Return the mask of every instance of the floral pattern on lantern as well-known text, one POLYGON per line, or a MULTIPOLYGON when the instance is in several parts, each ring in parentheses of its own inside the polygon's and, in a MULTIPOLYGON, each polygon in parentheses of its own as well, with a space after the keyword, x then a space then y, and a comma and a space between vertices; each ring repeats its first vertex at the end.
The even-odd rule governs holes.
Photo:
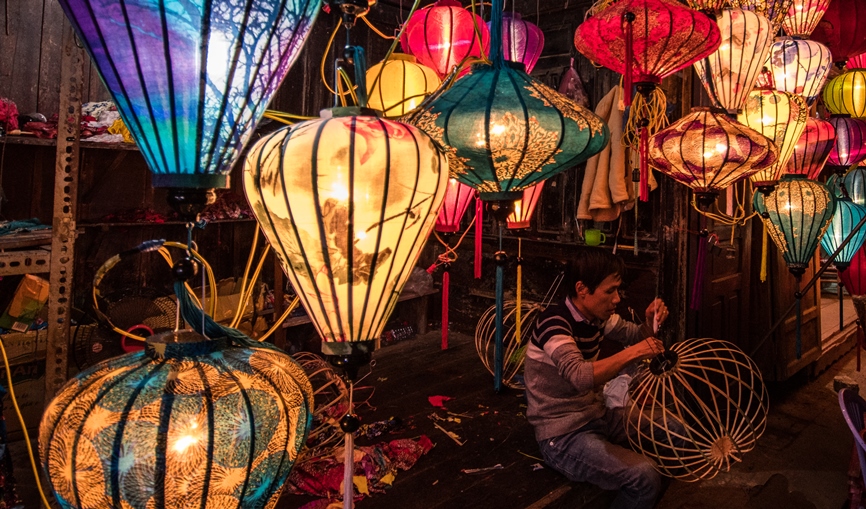
POLYGON ((762 193, 754 193, 753 208, 760 214, 770 236, 783 256, 790 272, 799 277, 804 273, 815 252, 819 241, 828 227, 836 208, 836 199, 823 184, 807 179, 802 175, 785 174, 773 191, 766 196, 762 193))
MULTIPOLYGON (((836 210, 825 234, 821 239, 821 245, 827 256, 832 255, 853 230, 856 225, 866 216, 866 207, 854 203, 848 198, 837 198, 837 205, 836 210)), ((866 228, 860 228, 852 238, 838 254, 833 262, 837 269, 844 269, 849 265, 856 252, 860 249, 866 239, 866 228)))
POLYGON ((866 51, 866 31, 864 25, 866 18, 866 0, 832 0, 826 11, 812 33, 811 39, 825 44, 833 56, 835 62, 844 62, 847 58, 855 56, 866 51))
POLYGON ((502 13, 502 51, 506 60, 525 64, 526 73, 531 73, 542 52, 544 44, 544 34, 535 24, 523 20, 520 14, 507 11, 502 13))
POLYGON ((732 7, 756 12, 765 16, 774 26, 779 27, 783 20, 787 15, 792 5, 793 0, 731 0, 732 7))
POLYGON ((749 94, 748 99, 742 111, 738 116, 738 120, 745 125, 761 133, 774 142, 779 149, 779 156, 775 163, 750 177, 753 183, 758 187, 771 186, 782 175, 798 141, 805 129, 808 116, 808 108, 803 98, 799 95, 775 90, 755 90, 749 94))
POLYGON ((458 65, 469 57, 479 58, 488 53, 490 41, 489 29, 481 17, 462 7, 458 0, 438 0, 432 5, 416 11, 406 22, 400 41, 404 51, 416 57, 419 63, 433 69, 443 79, 458 65))
POLYGON ((762 69, 773 43, 772 25, 767 18, 760 14, 740 9, 721 11, 716 17, 722 38, 719 48, 710 55, 694 64, 697 74, 714 105, 735 115, 742 108, 762 69))
POLYGON ((529 228, 531 220, 543 190, 544 180, 537 185, 524 189, 522 198, 515 201, 514 210, 507 218, 506 225, 508 229, 522 229, 529 228))
POLYGON ((812 105, 823 87, 833 63, 831 53, 825 45, 815 41, 790 37, 778 37, 771 47, 769 61, 774 80, 774 84, 777 90, 801 95, 805 98, 808 105, 812 105))
POLYGON ((394 53, 384 62, 380 62, 369 68, 366 75, 368 102, 367 107, 383 112, 386 117, 397 117, 405 115, 419 106, 424 99, 435 91, 440 86, 441 81, 435 71, 428 67, 418 64, 414 56, 394 53))
POLYGON ((45 410, 40 427, 39 440, 41 459, 59 505, 65 509, 88 507, 141 507, 186 508, 199 505, 229 509, 275 507, 283 485, 305 441, 313 410, 313 390, 303 370, 287 355, 278 350, 260 347, 246 348, 230 346, 225 338, 209 339, 189 330, 167 332, 147 339, 146 350, 115 357, 96 365, 69 381, 45 410))
POLYGON ((778 149, 772 141, 755 130, 731 120, 727 115, 711 111, 707 108, 692 108, 692 112, 650 138, 649 152, 653 166, 677 181, 691 187, 700 203, 706 205, 714 201, 718 192, 737 181, 772 165, 778 157, 778 149))
POLYGON ((265 136, 252 147, 245 164, 245 189, 251 208, 323 341, 322 350, 327 355, 363 355, 372 351, 435 222, 447 188, 447 160, 430 138, 413 126, 370 116, 357 107, 323 110, 324 117, 300 123, 265 136))
POLYGON ((450 178, 448 184, 446 194, 435 225, 435 231, 442 233, 453 233, 459 231, 460 227, 460 223, 475 195, 476 191, 471 187, 461 183, 456 179, 450 178))
POLYGON ((830 80, 824 88, 822 94, 825 107, 833 114, 846 114, 856 118, 866 117, 866 70, 850 70, 830 80))
POLYGON ((809 117, 806 121, 806 126, 795 146, 785 169, 786 173, 806 175, 808 179, 816 180, 823 169, 829 155, 835 144, 835 129, 831 123, 814 117, 809 117))
POLYGON ((844 172, 851 166, 855 165, 866 159, 866 120, 856 119, 844 116, 831 116, 829 122, 834 126, 836 135, 834 147, 831 151, 826 164, 831 167, 837 172, 844 172))
POLYGON ((831 0, 794 0, 782 22, 782 27, 787 35, 792 36, 809 37, 814 30, 829 6, 831 0))

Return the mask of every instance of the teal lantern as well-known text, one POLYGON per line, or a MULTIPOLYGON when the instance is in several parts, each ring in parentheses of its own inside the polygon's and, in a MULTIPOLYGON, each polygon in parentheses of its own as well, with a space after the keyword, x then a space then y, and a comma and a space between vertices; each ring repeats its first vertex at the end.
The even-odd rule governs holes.
POLYGON ((848 196, 852 202, 858 205, 866 207, 866 167, 857 166, 848 170, 845 174, 841 176, 834 173, 827 180, 827 187, 830 188, 836 197, 848 196))
POLYGON ((447 152, 451 177, 478 190, 482 200, 513 200, 521 197, 520 191, 584 161, 601 150, 608 142, 609 130, 598 116, 526 74, 523 64, 505 61, 502 49, 502 0, 494 0, 491 12, 491 64, 474 64, 469 73, 455 82, 450 88, 433 97, 408 120, 432 137, 447 152))
MULTIPOLYGON (((866 207, 853 203, 850 198, 843 197, 836 200, 836 210, 825 234, 821 239, 821 246, 828 255, 832 255, 852 232, 855 228, 866 215, 866 207)), ((866 229, 861 228, 856 231, 851 239, 833 260, 837 269, 844 270, 849 266, 853 257, 866 240, 866 229)))
POLYGON ((303 370, 290 356, 272 348, 246 345, 234 347, 227 338, 209 339, 190 329, 159 334, 148 339, 145 350, 109 359, 74 377, 47 407, 40 426, 39 441, 42 465, 61 508, 169 508, 218 507, 222 509, 273 508, 307 435, 313 410, 313 390, 303 370))
POLYGON ((799 278, 805 271, 817 247, 819 241, 828 227, 836 209, 836 199, 822 183, 806 179, 805 175, 787 174, 782 176, 776 188, 770 194, 755 193, 753 204, 755 209, 762 217, 769 235, 781 252, 790 272, 799 278))

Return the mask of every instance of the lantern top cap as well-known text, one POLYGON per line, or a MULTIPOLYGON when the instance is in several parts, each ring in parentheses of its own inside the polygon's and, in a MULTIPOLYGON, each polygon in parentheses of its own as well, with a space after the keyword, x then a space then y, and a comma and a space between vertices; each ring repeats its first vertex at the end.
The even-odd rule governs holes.
POLYGON ((463 8, 462 4, 457 0, 438 0, 432 5, 435 7, 458 7, 463 8))
POLYGON ((799 174, 787 173, 781 176, 781 180, 785 180, 789 181, 794 180, 807 180, 807 175, 803 174, 799 174))
MULTIPOLYGON (((504 66, 520 72, 526 73, 526 67, 524 63, 520 62, 516 62, 507 60, 502 60, 504 66)), ((496 66, 483 62, 479 63, 475 63, 471 65, 472 72, 474 71, 492 68, 496 66)))
POLYGON ((405 61, 413 63, 417 63, 417 58, 414 56, 409 54, 403 53, 394 52, 388 57, 387 61, 405 61))
POLYGON ((151 336, 146 340, 146 355, 155 360, 190 357, 202 355, 208 355, 219 350, 226 348, 228 343, 226 338, 211 339, 191 329, 173 330, 151 336))
POLYGON ((521 14, 517 12, 508 11, 504 11, 502 14, 503 19, 509 19, 521 20, 522 18, 521 14))
POLYGON ((320 111, 320 117, 323 119, 327 119, 340 117, 357 116, 370 116, 379 117, 379 111, 369 108, 354 106, 345 106, 343 107, 336 107, 324 109, 320 111))

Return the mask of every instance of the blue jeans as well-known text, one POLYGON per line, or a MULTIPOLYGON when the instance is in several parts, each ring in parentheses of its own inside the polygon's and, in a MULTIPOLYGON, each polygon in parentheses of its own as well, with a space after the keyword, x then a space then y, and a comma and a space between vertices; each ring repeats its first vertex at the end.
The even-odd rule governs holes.
POLYGON ((606 490, 618 490, 610 509, 651 509, 662 490, 661 476, 655 469, 651 460, 629 448, 621 411, 608 410, 603 417, 590 422, 578 430, 567 434, 538 442, 543 457, 546 463, 572 481, 592 483, 606 490))

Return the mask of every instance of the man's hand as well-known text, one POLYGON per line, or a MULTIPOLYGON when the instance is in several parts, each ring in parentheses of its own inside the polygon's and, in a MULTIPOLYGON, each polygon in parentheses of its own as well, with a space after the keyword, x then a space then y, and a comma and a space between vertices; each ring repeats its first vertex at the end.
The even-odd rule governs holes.
POLYGON ((668 317, 668 309, 661 298, 656 298, 648 307, 645 312, 646 324, 652 329, 653 333, 657 333, 657 327, 661 325, 668 317))
POLYGON ((650 359, 663 352, 664 351, 664 347, 661 341, 654 337, 650 337, 629 347, 630 352, 633 361, 638 360, 650 359))

